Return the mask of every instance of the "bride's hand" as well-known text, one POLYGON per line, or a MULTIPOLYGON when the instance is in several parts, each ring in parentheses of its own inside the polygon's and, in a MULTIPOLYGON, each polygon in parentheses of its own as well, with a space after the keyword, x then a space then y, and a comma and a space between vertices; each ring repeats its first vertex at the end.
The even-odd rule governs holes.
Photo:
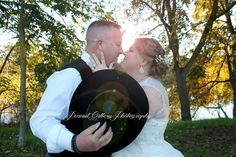
POLYGON ((95 54, 92 54, 90 58, 90 63, 89 65, 93 72, 95 72, 101 70, 108 69, 112 69, 113 67, 114 62, 112 62, 109 66, 108 68, 105 61, 105 58, 103 52, 101 52, 101 60, 99 60, 95 54))

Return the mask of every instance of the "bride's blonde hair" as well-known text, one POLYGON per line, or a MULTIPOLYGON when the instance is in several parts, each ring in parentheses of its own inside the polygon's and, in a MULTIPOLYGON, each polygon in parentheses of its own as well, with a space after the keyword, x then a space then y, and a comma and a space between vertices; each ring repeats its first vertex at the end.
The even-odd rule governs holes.
POLYGON ((161 79, 165 74, 168 68, 168 67, 164 60, 164 56, 165 52, 164 50, 157 40, 153 38, 141 37, 143 38, 137 38, 134 43, 134 45, 142 56, 148 61, 151 63, 150 74, 150 75, 159 79, 161 79))

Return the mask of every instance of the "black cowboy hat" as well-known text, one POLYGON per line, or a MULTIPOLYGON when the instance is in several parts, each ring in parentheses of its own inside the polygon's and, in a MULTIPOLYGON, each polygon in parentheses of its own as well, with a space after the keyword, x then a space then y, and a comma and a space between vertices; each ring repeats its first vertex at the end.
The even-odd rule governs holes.
POLYGON ((78 134, 93 124, 97 123, 99 121, 101 122, 100 127, 106 120, 107 124, 107 127, 104 134, 108 129, 111 126, 113 133, 113 137, 110 143, 99 150, 89 154, 110 154, 119 150, 125 147, 131 143, 138 135, 141 131, 147 119, 149 109, 148 105, 148 101, 146 96, 142 88, 139 83, 127 74, 119 71, 113 70, 102 70, 97 72, 93 73, 86 79, 82 81, 75 91, 71 101, 69 110, 69 114, 68 118, 64 122, 65 126, 73 133, 78 134))

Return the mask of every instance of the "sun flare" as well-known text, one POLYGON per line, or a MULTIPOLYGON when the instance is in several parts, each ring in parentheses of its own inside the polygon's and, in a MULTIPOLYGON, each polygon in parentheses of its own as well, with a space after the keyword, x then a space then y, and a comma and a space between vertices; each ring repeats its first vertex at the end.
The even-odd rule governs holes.
POLYGON ((127 51, 129 48, 133 43, 136 37, 137 39, 138 35, 138 32, 137 27, 136 27, 133 25, 129 23, 126 23, 122 25, 123 36, 122 47, 124 51, 127 51))

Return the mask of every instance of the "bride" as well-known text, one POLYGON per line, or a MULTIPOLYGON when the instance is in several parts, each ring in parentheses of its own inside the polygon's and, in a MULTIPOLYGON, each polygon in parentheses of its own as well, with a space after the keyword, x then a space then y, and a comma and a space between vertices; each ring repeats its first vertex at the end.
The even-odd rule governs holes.
MULTIPOLYGON (((122 69, 136 80, 141 85, 145 92, 148 98, 149 104, 149 117, 144 127, 141 132, 135 140, 130 144, 126 147, 119 151, 112 154, 112 157, 145 157, 143 156, 152 157, 183 157, 182 153, 176 149, 164 139, 164 134, 169 118, 169 103, 167 91, 160 81, 165 72, 167 68, 166 64, 164 62, 164 51, 162 47, 156 39, 150 38, 137 38, 134 43, 127 52, 124 53, 125 59, 120 65, 122 69)), ((91 69, 95 70, 93 71, 101 70, 102 65, 97 62, 96 61, 97 67, 91 69)), ((94 62, 97 58, 90 60, 94 62)), ((104 60, 100 62, 104 64, 104 60)), ((103 58, 101 56, 101 61, 103 58)))

